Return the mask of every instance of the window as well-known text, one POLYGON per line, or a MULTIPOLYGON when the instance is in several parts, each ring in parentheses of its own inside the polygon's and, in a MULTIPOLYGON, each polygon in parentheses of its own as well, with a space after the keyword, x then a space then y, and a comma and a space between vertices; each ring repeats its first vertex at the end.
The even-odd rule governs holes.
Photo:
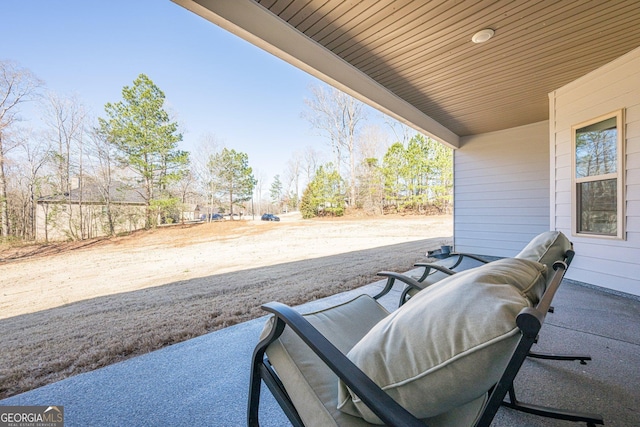
POLYGON ((615 112, 572 127, 573 151, 573 234, 609 237, 622 239, 624 235, 624 173, 624 143, 624 110, 615 112))

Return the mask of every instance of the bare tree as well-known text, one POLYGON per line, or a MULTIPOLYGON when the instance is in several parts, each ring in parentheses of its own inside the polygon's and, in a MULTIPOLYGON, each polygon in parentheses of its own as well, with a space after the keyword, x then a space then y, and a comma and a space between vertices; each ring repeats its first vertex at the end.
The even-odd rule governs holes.
POLYGON ((375 215, 383 213, 383 185, 379 159, 380 159, 386 150, 388 143, 388 136, 378 125, 369 125, 364 128, 358 137, 357 144, 357 149, 358 165, 357 169, 358 177, 358 194, 359 204, 366 213, 375 215))
POLYGON ((368 125, 362 129, 358 136, 356 145, 357 157, 357 163, 359 164, 364 160, 374 158, 378 159, 382 157, 388 148, 389 142, 389 136, 377 125, 368 125))
POLYGON ((264 190, 268 180, 266 173, 263 171, 256 170, 255 175, 257 178, 257 182, 254 191, 254 199, 257 199, 257 211, 260 216, 263 212, 263 202, 268 204, 268 201, 263 200, 263 196, 264 190))
POLYGON ((17 148, 16 177, 20 184, 19 189, 21 193, 20 201, 14 199, 14 211, 19 207, 20 211, 17 216, 17 220, 20 224, 13 225, 20 230, 14 230, 15 234, 28 239, 36 239, 36 216, 37 200, 42 194, 44 188, 47 184, 47 177, 44 171, 44 167, 49 157, 49 147, 47 139, 30 130, 23 129, 13 135, 17 148))
POLYGON ((416 131, 408 126, 388 116, 384 115, 384 121, 387 126, 391 129, 395 137, 395 142, 399 142, 406 146, 409 141, 416 133, 416 131))
POLYGON ((74 97, 60 96, 51 92, 48 96, 45 121, 50 131, 51 144, 54 150, 53 155, 57 175, 56 180, 57 192, 68 198, 68 231, 73 238, 80 239, 85 237, 85 227, 82 209, 83 197, 82 167, 83 147, 86 115, 83 105, 74 97), (72 182, 74 175, 78 178, 75 184, 78 188, 78 223, 74 222, 73 210, 71 206, 71 191, 74 186, 72 182))
POLYGON ((191 169, 182 174, 182 176, 179 180, 172 184, 170 191, 171 194, 177 196, 182 206, 180 216, 181 223, 185 222, 184 212, 187 205, 192 204, 193 201, 197 192, 196 190, 197 180, 196 176, 191 169))
POLYGON ((304 100, 309 110, 302 114, 320 134, 328 138, 335 156, 335 162, 339 172, 342 168, 342 158, 345 151, 348 159, 349 183, 349 195, 351 204, 355 204, 356 196, 356 168, 355 143, 360 124, 365 118, 364 104, 354 98, 335 88, 323 85, 324 86, 311 86, 312 98, 304 100))
POLYGON ((0 224, 0 236, 8 236, 10 232, 10 228, 8 211, 7 188, 7 184, 5 172, 5 158, 7 154, 13 147, 6 141, 5 136, 9 129, 18 119, 18 106, 22 103, 31 100, 37 93, 37 89, 43 84, 40 80, 26 68, 19 67, 17 64, 9 61, 0 61, 0 224))
POLYGON ((365 213, 374 215, 383 214, 384 188, 384 179, 378 159, 374 157, 366 157, 361 163, 358 168, 359 174, 359 194, 361 206, 365 213))
POLYGON ((299 187, 300 189, 300 178, 302 171, 302 163, 303 159, 301 153, 296 151, 291 156, 287 163, 287 168, 285 174, 285 188, 287 188, 287 193, 293 195, 294 201, 294 208, 297 209, 300 198, 299 187))
POLYGON ((87 163, 88 171, 94 179, 94 185, 102 200, 105 212, 107 233, 112 236, 116 234, 116 215, 112 207, 112 194, 115 189, 116 169, 117 162, 116 159, 115 147, 108 142, 108 136, 101 132, 97 127, 90 131, 87 147, 87 163))
POLYGON ((316 171, 323 162, 322 154, 314 149, 313 147, 307 146, 303 154, 303 165, 302 167, 306 175, 306 179, 307 183, 311 182, 314 176, 316 171))
MULTIPOLYGON (((209 160, 220 149, 222 145, 216 136, 211 133, 201 135, 199 144, 196 148, 195 153, 191 160, 191 172, 199 185, 201 191, 207 202, 207 213, 209 214, 213 213, 214 206, 218 201, 216 195, 218 192, 217 184, 214 178, 211 170, 208 166, 209 160)), ((208 219, 212 219, 207 214, 208 219)))

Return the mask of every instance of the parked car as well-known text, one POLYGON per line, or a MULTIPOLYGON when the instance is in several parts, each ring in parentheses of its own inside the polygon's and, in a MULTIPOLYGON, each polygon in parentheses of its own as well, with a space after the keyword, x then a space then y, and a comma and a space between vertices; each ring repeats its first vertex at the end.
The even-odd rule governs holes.
POLYGON ((216 213, 212 214, 203 214, 199 217, 202 221, 206 221, 208 219, 212 221, 216 221, 224 219, 222 218, 224 217, 220 214, 216 213))
POLYGON ((277 216, 272 214, 268 214, 266 213, 262 215, 261 220, 266 221, 280 221, 280 218, 277 216))

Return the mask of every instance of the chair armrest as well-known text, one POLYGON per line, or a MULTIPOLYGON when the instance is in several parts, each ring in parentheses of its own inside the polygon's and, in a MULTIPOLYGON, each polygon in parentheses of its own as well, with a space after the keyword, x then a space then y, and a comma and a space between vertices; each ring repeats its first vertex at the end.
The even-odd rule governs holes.
MULTIPOLYGON (((393 426, 407 426, 424 427, 423 423, 401 406, 387 394, 330 342, 300 314, 289 306, 276 302, 272 302, 262 306, 263 309, 272 313, 276 316, 276 323, 283 322, 292 329, 329 368, 386 424, 393 426)), ((273 328, 278 330, 278 325, 273 328)))
POLYGON ((457 256, 458 258, 455 263, 451 266, 447 268, 438 264, 430 263, 417 263, 413 266, 426 268, 422 275, 418 280, 418 282, 422 282, 432 273, 431 269, 440 271, 449 275, 453 275, 455 273, 454 269, 460 265, 465 257, 475 260, 484 264, 491 262, 473 254, 452 252, 449 257, 453 257, 457 256))
POLYGON ((490 262, 490 261, 475 255, 467 253, 452 252, 449 257, 457 256, 458 258, 456 262, 450 267, 450 269, 454 269, 461 264, 465 257, 468 258, 475 260, 484 264, 486 264, 490 262))
POLYGON ((490 261, 478 256, 472 254, 466 253, 462 253, 452 252, 451 255, 452 256, 467 257, 475 260, 485 264, 490 262, 490 261))
POLYGON ((406 275, 399 273, 388 271, 382 271, 377 273, 377 275, 383 277, 387 277, 387 281, 383 290, 372 298, 377 299, 385 295, 392 289, 396 279, 406 284, 406 285, 419 291, 423 289, 423 287, 420 282, 406 275))
POLYGON ((418 279, 418 282, 422 282, 430 274, 429 272, 431 269, 439 271, 444 273, 448 275, 454 275, 456 272, 451 269, 437 264, 431 263, 417 263, 413 265, 416 267, 424 267, 426 270, 420 279, 418 279))

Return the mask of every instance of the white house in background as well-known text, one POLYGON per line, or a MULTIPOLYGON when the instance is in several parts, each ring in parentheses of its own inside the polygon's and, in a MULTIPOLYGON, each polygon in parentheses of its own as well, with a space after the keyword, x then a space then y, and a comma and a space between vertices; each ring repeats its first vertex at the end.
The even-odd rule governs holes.
POLYGON ((455 250, 495 256, 514 256, 535 234, 557 228, 572 238, 577 254, 567 278, 640 296, 640 48, 640 6, 637 0, 606 2, 569 0, 559 2, 499 1, 451 2, 446 0, 370 2, 345 2, 341 0, 172 0, 195 13, 443 143, 454 148, 454 238, 455 250), (494 36, 484 43, 472 43, 475 34, 494 36), (603 138, 591 152, 585 140, 603 138))

